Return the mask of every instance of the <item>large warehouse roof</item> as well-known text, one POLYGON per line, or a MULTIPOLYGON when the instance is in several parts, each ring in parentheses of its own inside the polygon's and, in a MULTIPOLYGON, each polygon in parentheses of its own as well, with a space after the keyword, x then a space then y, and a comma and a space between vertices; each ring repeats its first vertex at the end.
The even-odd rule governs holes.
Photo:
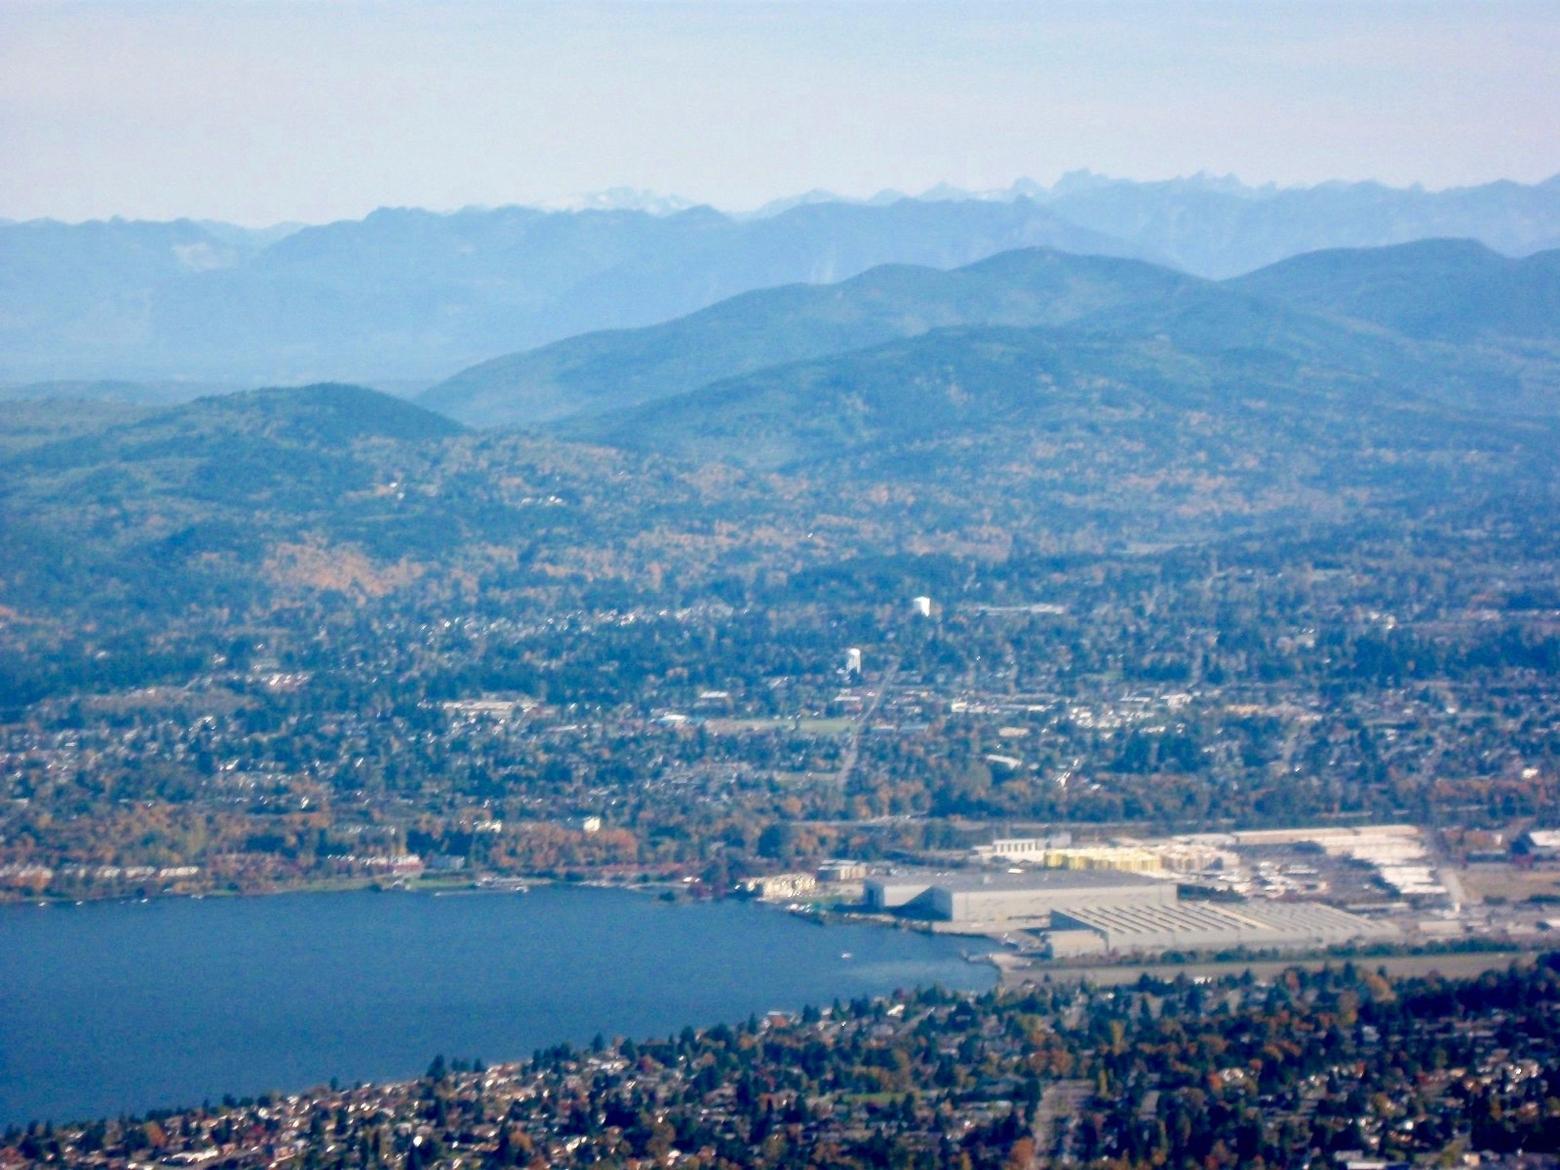
POLYGON ((1181 947, 1201 948, 1242 945, 1280 947, 1340 944, 1359 939, 1389 937, 1397 933, 1395 928, 1317 903, 1243 903, 1231 905, 1205 902, 1181 903, 1170 905, 1105 904, 1073 907, 1058 912, 1070 925, 1100 934, 1107 950, 1118 951, 1153 950, 1181 947))
POLYGON ((1015 891, 1056 890, 1078 891, 1095 889, 1110 890, 1135 886, 1155 886, 1163 884, 1155 879, 1120 871, 1043 869, 1016 873, 981 871, 961 871, 933 876, 926 884, 956 893, 980 891, 1003 892, 1015 891))

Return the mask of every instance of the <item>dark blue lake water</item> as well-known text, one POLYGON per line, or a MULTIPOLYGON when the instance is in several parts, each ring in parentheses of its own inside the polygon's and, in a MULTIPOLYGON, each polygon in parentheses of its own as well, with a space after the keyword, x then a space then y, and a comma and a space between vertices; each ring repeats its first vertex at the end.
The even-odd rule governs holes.
POLYGON ((99 1116, 317 1085, 336 1077, 344 1083, 418 1076, 435 1054, 497 1061, 527 1057, 540 1045, 587 1042, 596 1034, 650 1037, 763 1012, 929 984, 975 989, 993 985, 993 970, 961 960, 967 943, 874 927, 814 926, 778 911, 750 904, 669 905, 636 893, 542 887, 528 894, 424 895, 359 893, 0 909, 0 1123, 99 1116))

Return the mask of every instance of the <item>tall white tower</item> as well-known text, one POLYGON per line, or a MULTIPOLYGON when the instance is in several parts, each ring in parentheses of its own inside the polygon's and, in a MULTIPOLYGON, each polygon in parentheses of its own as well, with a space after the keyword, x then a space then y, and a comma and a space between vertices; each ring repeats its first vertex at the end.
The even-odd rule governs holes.
POLYGON ((846 650, 845 659, 845 670, 847 674, 862 675, 862 651, 855 647, 851 647, 846 650))

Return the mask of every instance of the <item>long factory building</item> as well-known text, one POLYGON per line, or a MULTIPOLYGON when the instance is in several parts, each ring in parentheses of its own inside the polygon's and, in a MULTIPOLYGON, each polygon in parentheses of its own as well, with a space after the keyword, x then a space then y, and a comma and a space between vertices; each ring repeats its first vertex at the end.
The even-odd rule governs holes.
POLYGON ((1178 899, 1175 885, 1123 872, 1094 870, 1035 870, 1018 873, 987 871, 926 872, 868 879, 864 884, 868 908, 880 911, 897 911, 908 916, 963 923, 995 923, 1048 918, 1057 910, 1092 905, 1172 905, 1178 899))
POLYGON ((1176 883, 1118 872, 1041 869, 1021 872, 961 871, 946 873, 915 873, 868 878, 864 886, 868 908, 950 924, 948 928, 975 933, 1012 929, 1046 930, 1053 954, 1059 957, 1090 954, 1222 949, 1237 947, 1292 949, 1388 939, 1398 934, 1394 927, 1317 903, 1260 901, 1233 903, 1180 900, 1176 883))

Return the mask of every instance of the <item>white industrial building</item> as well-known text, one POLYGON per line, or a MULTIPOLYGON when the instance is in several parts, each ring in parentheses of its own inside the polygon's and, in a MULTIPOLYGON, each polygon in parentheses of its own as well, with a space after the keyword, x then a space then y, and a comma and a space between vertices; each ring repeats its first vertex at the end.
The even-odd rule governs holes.
POLYGON ((1180 902, 1151 907, 1112 905, 1083 906, 1055 913, 1049 941, 1054 957, 1107 952, 1127 953, 1248 947, 1255 949, 1293 949, 1330 946, 1395 938, 1396 928, 1317 903, 1251 902, 1234 903, 1180 902))
POLYGON ((1177 884, 1122 871, 1045 869, 1018 872, 962 871, 947 873, 922 872, 868 878, 863 888, 869 909, 943 922, 972 933, 1011 929, 1045 930, 1056 957, 1115 952, 1124 953, 1235 948, 1290 949, 1330 946, 1392 938, 1397 929, 1319 903, 1258 901, 1228 902, 1180 901, 1177 884))
POLYGON ((848 859, 828 859, 819 863, 817 870, 817 877, 820 882, 838 883, 856 881, 860 881, 867 876, 868 867, 865 862, 848 859))
POLYGON ((1048 851, 1069 847, 1072 843, 1072 833, 1063 831, 1048 836, 1020 838, 997 838, 989 845, 976 846, 973 851, 974 856, 982 861, 995 859, 1039 862, 1048 851))
POLYGON ((1532 829, 1523 834, 1516 842, 1515 852, 1534 861, 1542 861, 1547 862, 1560 860, 1560 831, 1552 830, 1532 829))
POLYGON ((1056 911, 1093 905, 1144 906, 1173 905, 1178 893, 1173 885, 1119 872, 1063 870, 1010 874, 969 874, 940 881, 930 889, 930 904, 934 917, 951 922, 1000 922, 1018 919, 1049 919, 1056 911))
POLYGON ((1040 870, 1017 873, 981 871, 875 877, 865 883, 866 904, 873 910, 896 910, 917 916, 964 924, 999 924, 1026 920, 1046 924, 1055 910, 1091 904, 1174 904, 1177 889, 1171 884, 1124 873, 1081 870, 1040 870))
POLYGON ((897 911, 916 903, 929 907, 929 893, 934 877, 910 875, 874 876, 864 882, 864 901, 870 910, 881 912, 897 911))
POLYGON ((1370 865, 1383 883, 1402 897, 1441 900, 1456 904, 1456 900, 1437 875, 1421 830, 1413 825, 1386 825, 1382 826, 1337 827, 1285 830, 1257 830, 1234 833, 1231 838, 1241 846, 1287 844, 1306 842, 1319 846, 1330 856, 1347 858, 1370 865))

